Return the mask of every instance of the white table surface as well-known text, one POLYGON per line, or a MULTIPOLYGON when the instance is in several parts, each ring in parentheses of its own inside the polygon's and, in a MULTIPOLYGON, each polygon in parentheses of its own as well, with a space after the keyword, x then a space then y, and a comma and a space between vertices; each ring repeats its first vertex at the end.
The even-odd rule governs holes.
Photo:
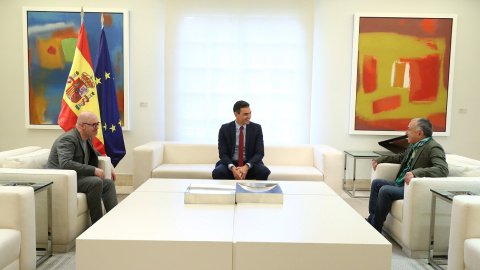
POLYGON ((278 183, 282 189, 283 193, 291 195, 299 194, 306 195, 319 195, 338 196, 335 192, 323 182, 315 181, 251 181, 249 180, 245 181, 225 180, 179 179, 150 178, 134 191, 140 192, 161 192, 170 193, 175 192, 184 193, 190 184, 210 184, 231 185, 235 185, 236 182, 273 183, 278 183))
POLYGON ((372 269, 374 264, 376 269, 391 269, 391 243, 384 238, 339 196, 316 196, 284 195, 284 204, 237 204, 235 217, 234 232, 234 245, 235 255, 234 269, 319 269, 319 266, 329 266, 324 269, 372 269), (371 259, 375 257, 372 263, 364 262, 371 259), (256 258, 251 261, 247 258, 256 258))
POLYGON ((203 270, 302 269, 373 269, 391 269, 391 244, 377 232, 356 212, 323 182, 285 181, 268 181, 269 183, 278 182, 284 192, 284 204, 238 204, 234 205, 202 204, 184 204, 184 192, 191 183, 222 184, 235 185, 235 181, 226 180, 149 179, 98 222, 77 238, 76 266, 78 270, 89 269, 195 269, 203 270))
POLYGON ((161 264, 167 269, 232 269, 234 205, 183 204, 184 197, 182 193, 133 192, 100 220, 77 238, 77 269, 158 269, 161 264))

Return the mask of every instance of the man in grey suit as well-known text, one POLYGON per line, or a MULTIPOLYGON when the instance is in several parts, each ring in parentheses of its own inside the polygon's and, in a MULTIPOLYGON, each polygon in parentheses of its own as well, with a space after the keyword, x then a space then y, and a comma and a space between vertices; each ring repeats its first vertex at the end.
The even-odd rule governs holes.
POLYGON ((98 158, 101 154, 94 149, 91 138, 96 137, 100 123, 96 115, 91 112, 86 111, 80 113, 77 120, 76 127, 58 137, 55 141, 52 147, 47 164, 47 168, 56 169, 64 169, 75 170, 77 173, 77 191, 81 193, 85 193, 87 197, 87 203, 90 213, 92 224, 99 220, 103 215, 101 202, 103 201, 107 213, 118 204, 116 191, 114 182, 116 177, 112 168, 112 179, 105 179, 105 174, 103 170, 98 167, 98 158))

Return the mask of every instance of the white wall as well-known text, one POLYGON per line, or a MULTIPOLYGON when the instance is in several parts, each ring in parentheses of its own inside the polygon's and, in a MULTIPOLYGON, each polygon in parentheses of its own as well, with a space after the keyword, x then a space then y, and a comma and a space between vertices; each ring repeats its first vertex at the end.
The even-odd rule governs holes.
POLYGON ((129 110, 130 118, 130 131, 124 131, 124 136, 127 153, 117 167, 116 172, 123 174, 133 174, 133 148, 150 140, 164 140, 164 89, 163 85, 164 77, 163 59, 164 29, 164 0, 137 1, 121 0, 105 0, 101 1, 91 0, 72 1, 48 0, 43 1, 29 0, 0 0, 0 73, 4 79, 0 86, 1 97, 0 102, 0 151, 28 145, 38 145, 49 149, 54 141, 63 131, 59 130, 49 130, 25 129, 23 44, 22 30, 23 28, 22 7, 55 7, 94 8, 121 8, 129 10, 130 22, 129 26, 130 40, 130 106, 129 110), (140 108, 140 102, 148 102, 148 108, 140 108))
POLYGON ((480 81, 480 67, 477 63, 480 58, 480 42, 478 13, 480 9, 480 1, 470 0, 451 1, 447 0, 406 0, 400 1, 386 0, 382 1, 372 0, 316 0, 316 26, 314 52, 314 76, 312 102, 312 118, 311 143, 326 143, 340 150, 386 150, 377 145, 378 141, 388 139, 393 136, 349 135, 350 93, 354 13, 404 13, 437 14, 458 14, 456 49, 455 53, 454 72, 451 135, 447 137, 434 137, 437 141, 443 145, 447 153, 454 153, 474 158, 480 159, 480 149, 475 142, 480 134, 480 128, 478 124, 480 92, 478 88, 480 81), (459 109, 466 109, 466 114, 459 113, 459 109))
MULTIPOLYGON (((480 36, 478 31, 480 24, 476 16, 480 8, 480 1, 474 0, 406 0, 402 1, 382 0, 316 0, 316 43, 314 51, 314 79, 312 97, 312 114, 311 143, 326 143, 340 150, 366 150, 371 149, 382 150, 376 142, 390 137, 384 136, 348 135, 353 29, 353 13, 358 12, 403 13, 458 13, 458 21, 454 76, 452 128, 451 136, 436 138, 445 147, 446 151, 480 159, 479 148, 467 142, 474 142, 480 130, 476 120, 480 113, 480 106, 476 105, 480 99, 480 94, 477 88, 480 78, 480 67, 476 64, 480 58, 480 36), (460 114, 458 109, 467 109, 467 114, 460 114)), ((22 6, 50 7, 121 8, 129 9, 130 19, 130 116, 131 130, 124 132, 127 154, 117 167, 117 173, 133 174, 132 153, 134 147, 152 140, 163 140, 165 135, 164 118, 164 88, 163 84, 164 78, 163 52, 164 36, 164 0, 145 0, 141 1, 113 0, 96 1, 92 0, 72 1, 46 0, 39 2, 35 0, 0 0, 0 115, 0 151, 28 145, 38 145, 49 149, 55 138, 61 134, 62 130, 37 130, 25 128, 23 46, 23 34, 22 6), (140 102, 148 102, 148 108, 140 108, 140 102)))

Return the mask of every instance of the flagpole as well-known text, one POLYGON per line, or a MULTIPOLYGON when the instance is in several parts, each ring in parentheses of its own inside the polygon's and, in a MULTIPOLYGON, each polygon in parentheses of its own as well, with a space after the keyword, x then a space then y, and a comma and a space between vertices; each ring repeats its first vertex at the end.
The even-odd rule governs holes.
POLYGON ((101 14, 101 29, 105 28, 104 27, 104 22, 103 11, 101 14))
POLYGON ((84 16, 83 5, 81 8, 81 24, 83 24, 84 20, 84 16))

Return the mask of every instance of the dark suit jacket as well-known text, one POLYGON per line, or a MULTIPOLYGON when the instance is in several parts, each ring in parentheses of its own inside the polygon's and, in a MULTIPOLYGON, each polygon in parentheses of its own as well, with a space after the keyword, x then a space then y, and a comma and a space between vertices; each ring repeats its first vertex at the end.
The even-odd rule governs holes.
POLYGON ((80 143, 82 139, 77 129, 73 127, 73 129, 63 134, 56 139, 52 147, 47 164, 47 168, 58 169, 68 169, 77 171, 77 176, 94 176, 95 168, 98 167, 98 157, 100 153, 94 149, 91 137, 87 141, 87 148, 89 152, 89 160, 88 165, 84 163, 84 151, 80 143))
MULTIPOLYGON (((412 164, 411 170, 415 177, 446 177, 449 173, 444 151, 441 145, 437 143, 433 138, 424 145, 418 149, 413 161, 412 164)), ((382 156, 376 159, 377 163, 393 163, 402 164, 397 177, 401 174, 406 164, 405 160, 408 156, 409 151, 412 146, 411 144, 404 152, 398 154, 387 156, 382 156)))
MULTIPOLYGON (((262 160, 264 155, 264 148, 263 135, 261 125, 251 122, 246 126, 245 133, 246 131, 245 148, 245 158, 244 163, 250 163, 253 167, 257 164, 263 164, 262 160)), ((235 121, 230 122, 222 125, 219 131, 218 140, 218 145, 220 161, 218 161, 216 167, 221 163, 227 166, 229 164, 233 164, 233 161, 231 159, 235 150, 236 138, 236 128, 235 121)))

